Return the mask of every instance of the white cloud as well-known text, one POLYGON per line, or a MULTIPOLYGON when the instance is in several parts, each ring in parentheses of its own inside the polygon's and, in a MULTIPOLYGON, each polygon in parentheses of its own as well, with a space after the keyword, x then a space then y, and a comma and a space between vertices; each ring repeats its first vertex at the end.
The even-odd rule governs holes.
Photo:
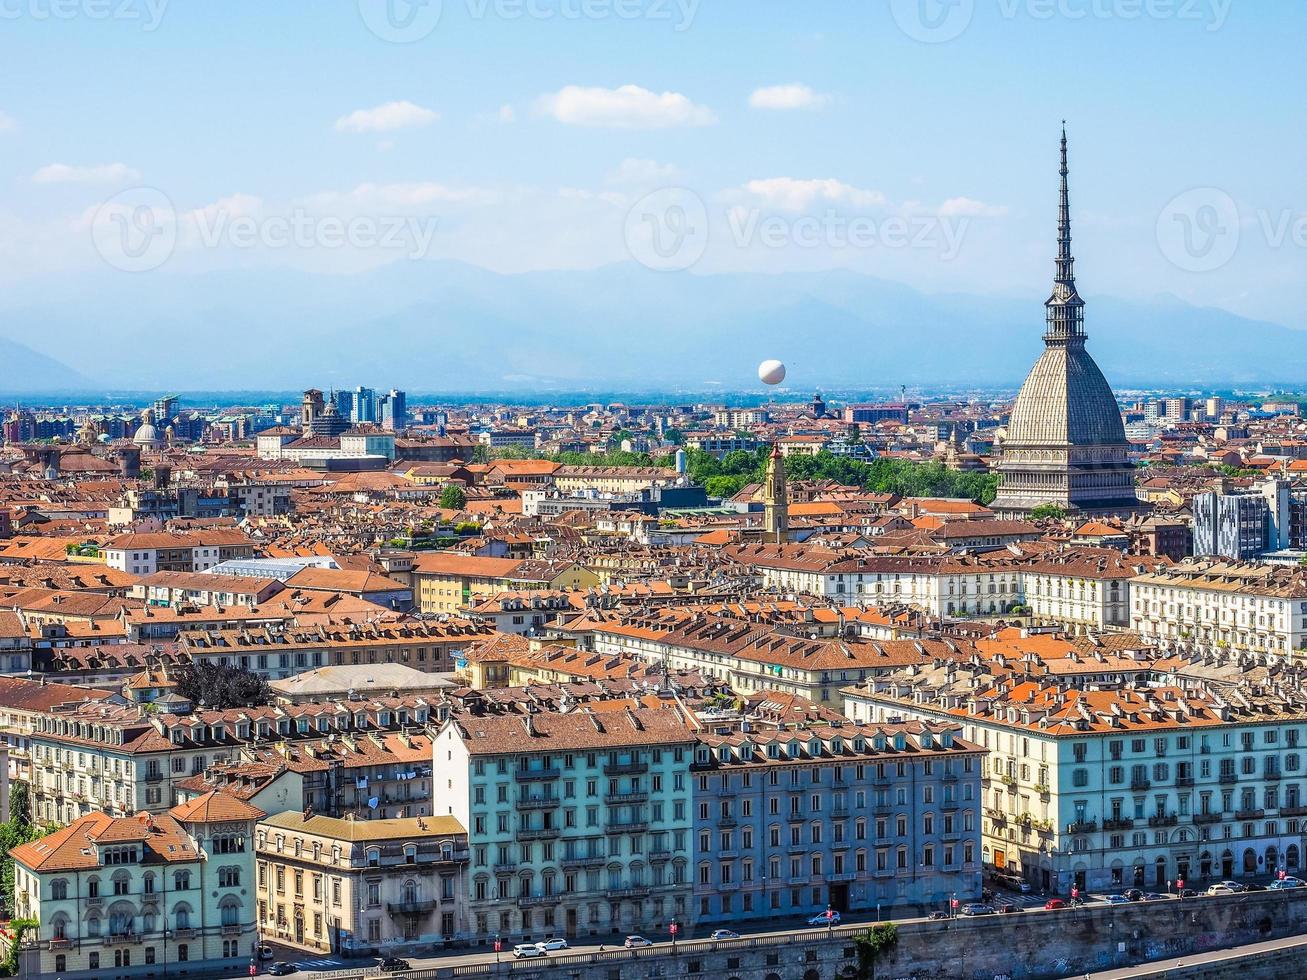
POLYGON ((440 114, 403 99, 367 109, 357 110, 336 120, 335 127, 338 131, 359 133, 374 132, 386 132, 399 129, 426 126, 438 119, 440 114))
POLYGON ((635 185, 639 186, 663 183, 677 179, 680 173, 679 168, 671 164, 661 164, 652 160, 636 158, 625 158, 607 178, 608 184, 621 185, 635 185))
POLYGON ((791 83, 758 88, 750 95, 749 103, 752 108, 771 110, 816 109, 823 108, 831 102, 831 96, 815 92, 811 87, 799 83, 791 83))
POLYGON ((378 184, 369 182, 361 184, 346 192, 323 192, 307 199, 308 205, 320 207, 337 207, 344 205, 365 208, 417 209, 433 205, 479 205, 495 203, 501 198, 497 192, 475 187, 458 188, 433 182, 409 182, 378 184))
POLYGON ((515 122, 516 116, 513 106, 509 104, 504 104, 499 108, 497 116, 498 120, 502 123, 511 123, 515 122))
POLYGON ((566 86, 558 92, 542 96, 537 103, 538 110, 562 123, 570 125, 627 129, 649 129, 688 126, 704 126, 716 123, 716 116, 710 108, 695 104, 683 94, 669 91, 659 94, 635 85, 625 85, 615 89, 596 87, 566 86))
POLYGON ((1005 206, 999 205, 993 205, 966 197, 960 196, 945 200, 938 209, 937 214, 942 217, 998 217, 1006 215, 1009 209, 1005 206))
POLYGON ((73 166, 55 163, 41 168, 31 178, 34 183, 43 184, 82 183, 114 183, 140 179, 141 175, 138 171, 121 163, 92 166, 73 166))
POLYGON ((858 188, 835 179, 800 179, 788 177, 777 177, 749 181, 744 186, 743 190, 767 206, 789 211, 804 211, 816 203, 841 204, 860 208, 884 206, 887 202, 885 195, 878 191, 858 188))
POLYGON ((0 110, 0 133, 11 132, 17 130, 17 123, 15 119, 4 112, 0 110))

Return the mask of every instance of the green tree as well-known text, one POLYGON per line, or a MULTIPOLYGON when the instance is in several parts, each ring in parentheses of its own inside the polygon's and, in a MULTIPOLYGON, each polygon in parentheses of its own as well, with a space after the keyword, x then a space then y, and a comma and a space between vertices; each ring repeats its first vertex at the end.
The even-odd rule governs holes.
POLYGON ((467 504, 467 495, 463 488, 455 484, 449 484, 444 487, 439 497, 439 505, 442 509, 451 510, 462 510, 467 504))
POLYGON ((853 937, 858 959, 858 975, 861 980, 870 980, 874 975, 874 968, 877 961, 883 954, 887 953, 898 943, 897 926, 893 922, 876 924, 853 937))
POLYGON ((197 705, 202 704, 207 708, 218 710, 240 707, 252 707, 266 705, 271 701, 272 693, 264 677, 246 668, 203 661, 189 663, 181 668, 176 677, 176 693, 197 705))
POLYGON ((1030 515, 1033 520, 1048 520, 1061 521, 1066 519, 1067 513, 1065 509, 1054 503, 1043 503, 1032 509, 1030 515))
POLYGON ((489 447, 483 444, 479 443, 473 448, 472 455, 472 462, 476 464, 486 464, 490 462, 491 456, 489 447))

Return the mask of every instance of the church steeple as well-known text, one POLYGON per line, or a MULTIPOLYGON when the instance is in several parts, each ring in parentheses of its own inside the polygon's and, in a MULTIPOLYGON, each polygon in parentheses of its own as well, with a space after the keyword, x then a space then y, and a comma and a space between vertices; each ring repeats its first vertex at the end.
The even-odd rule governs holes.
POLYGON ((1058 226, 1058 246, 1053 291, 1046 303, 1046 332, 1044 338, 1047 345, 1084 342, 1083 314, 1084 303, 1077 291, 1074 272, 1074 260, 1071 249, 1071 228, 1068 181, 1067 137, 1064 120, 1060 148, 1060 180, 1058 226))
POLYGON ((784 460, 778 443, 774 443, 766 466, 762 494, 764 507, 763 530, 763 539, 764 543, 785 544, 788 539, 788 496, 784 460))

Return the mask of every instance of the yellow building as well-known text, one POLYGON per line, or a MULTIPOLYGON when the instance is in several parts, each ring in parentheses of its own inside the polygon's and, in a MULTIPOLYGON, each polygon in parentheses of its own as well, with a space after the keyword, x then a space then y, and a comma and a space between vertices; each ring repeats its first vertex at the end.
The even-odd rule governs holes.
POLYGON ((421 555, 415 565, 413 574, 417 587, 417 602, 422 612, 454 614, 477 598, 488 598, 505 591, 538 589, 547 590, 594 588, 600 584, 599 576, 576 563, 484 557, 445 552, 434 552, 421 555))

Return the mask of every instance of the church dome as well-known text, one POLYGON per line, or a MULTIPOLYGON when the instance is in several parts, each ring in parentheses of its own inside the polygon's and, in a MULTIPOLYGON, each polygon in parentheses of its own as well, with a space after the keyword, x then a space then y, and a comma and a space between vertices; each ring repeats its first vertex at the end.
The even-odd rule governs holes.
POLYGON ((155 426, 151 422, 146 422, 137 429, 132 439, 134 444, 143 448, 156 448, 163 444, 155 426))
POLYGON ((1005 438, 1005 445, 1033 445, 1046 444, 1068 446, 1117 445, 1126 441, 1118 404, 1108 382, 1083 345, 1074 343, 1064 346, 1049 346, 1030 371, 1012 408, 1005 438))

